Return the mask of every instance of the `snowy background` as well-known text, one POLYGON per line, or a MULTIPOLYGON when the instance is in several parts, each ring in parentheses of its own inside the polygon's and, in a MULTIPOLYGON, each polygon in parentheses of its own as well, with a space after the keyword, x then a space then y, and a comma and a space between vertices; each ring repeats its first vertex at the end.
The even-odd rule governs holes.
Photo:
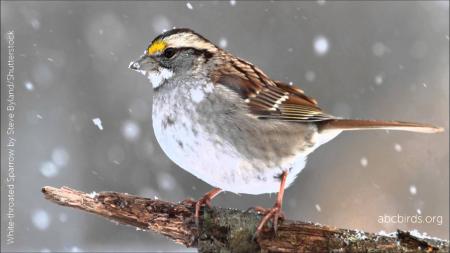
MULTIPOLYGON (((17 142, 16 244, 4 248, 6 227, 2 216, 2 249, 14 251, 126 251, 187 250, 160 236, 117 225, 101 218, 51 204, 43 199, 39 189, 44 185, 67 186, 86 191, 112 190, 176 201, 191 197, 197 198, 210 189, 208 185, 174 165, 163 153, 155 140, 151 126, 151 105, 152 89, 144 77, 128 69, 128 64, 143 52, 155 35, 171 27, 190 27, 233 53, 258 65, 273 78, 300 85, 308 94, 316 98, 327 112, 346 117, 406 120, 433 123, 447 128, 445 133, 437 135, 391 132, 361 132, 343 134, 311 155, 306 168, 285 195, 284 210, 289 218, 374 232, 417 229, 442 238, 449 239, 449 107, 449 2, 359 2, 355 3, 305 2, 170 2, 2 2, 1 17, 2 41, 2 135, 6 125, 4 105, 6 60, 6 32, 13 28, 16 33, 16 83, 18 107, 17 142), (377 222, 379 215, 443 215, 443 224, 381 224, 377 222)), ((225 193, 218 197, 212 204, 245 209, 251 205, 272 206, 275 195, 250 196, 225 193)), ((5 143, 2 137, 2 178, 6 176, 5 143)), ((2 214, 6 210, 5 188, 2 180, 2 214)))

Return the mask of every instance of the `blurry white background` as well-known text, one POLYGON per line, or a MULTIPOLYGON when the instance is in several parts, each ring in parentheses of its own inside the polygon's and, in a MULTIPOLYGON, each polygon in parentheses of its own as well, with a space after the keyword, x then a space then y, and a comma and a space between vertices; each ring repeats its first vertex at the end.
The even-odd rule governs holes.
MULTIPOLYGON (((6 128, 5 99, 6 88, 3 84, 6 73, 7 50, 6 31, 15 29, 16 54, 17 134, 16 244, 5 247, 6 218, 2 215, 2 251, 185 251, 187 250, 158 235, 115 224, 101 218, 54 205, 43 199, 40 188, 45 185, 60 186, 65 185, 88 192, 111 190, 175 201, 190 197, 197 198, 210 189, 208 185, 174 165, 163 153, 155 140, 151 126, 152 90, 146 79, 127 68, 130 61, 141 55, 151 40, 159 33, 174 26, 191 28, 235 54, 256 64, 274 78, 301 86, 307 94, 318 99, 320 106, 327 112, 346 117, 405 120, 431 123, 445 127, 446 132, 438 135, 425 135, 384 131, 348 133, 343 134, 311 155, 307 166, 285 196, 284 210, 288 218, 373 232, 416 229, 445 239, 449 239, 449 109, 449 2, 388 2, 384 1, 338 2, 242 2, 238 1, 172 2, 72 2, 64 1, 34 2, 7 2, 1 1, 2 55, 2 137, 6 128), (443 215, 443 224, 380 224, 377 217, 384 215, 443 215)), ((246 209, 251 205, 272 206, 275 195, 249 196, 223 193, 213 201, 214 205, 246 209)), ((5 142, 2 138, 2 178, 6 177, 5 142)), ((2 180, 2 214, 6 209, 5 187, 2 180)))

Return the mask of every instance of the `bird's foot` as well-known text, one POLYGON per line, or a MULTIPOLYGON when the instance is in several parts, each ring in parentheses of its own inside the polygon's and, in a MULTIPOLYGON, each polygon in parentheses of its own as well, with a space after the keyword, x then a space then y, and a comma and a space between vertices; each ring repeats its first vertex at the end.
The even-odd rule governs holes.
POLYGON ((264 227, 269 221, 272 217, 272 225, 275 235, 277 234, 278 227, 278 223, 279 219, 284 220, 284 215, 281 209, 285 186, 287 175, 287 171, 283 171, 283 172, 280 177, 281 180, 280 185, 280 189, 277 195, 277 199, 274 205, 271 209, 268 209, 260 207, 255 207, 254 210, 258 212, 258 210, 262 213, 264 213, 264 215, 257 227, 255 232, 254 239, 255 239, 259 236, 262 231, 264 227))
POLYGON ((284 220, 285 216, 281 209, 281 205, 277 203, 275 203, 275 205, 271 208, 265 208, 257 206, 252 208, 251 209, 255 211, 264 215, 257 227, 254 238, 257 238, 263 230, 266 224, 271 220, 272 220, 272 226, 275 234, 277 233, 278 225, 279 220, 284 220))
POLYGON ((196 207, 195 208, 194 217, 196 225, 198 226, 199 224, 199 218, 200 210, 202 206, 207 206, 211 209, 211 200, 221 192, 222 190, 218 188, 214 188, 203 196, 203 197, 196 201, 191 199, 187 199, 182 202, 196 207))

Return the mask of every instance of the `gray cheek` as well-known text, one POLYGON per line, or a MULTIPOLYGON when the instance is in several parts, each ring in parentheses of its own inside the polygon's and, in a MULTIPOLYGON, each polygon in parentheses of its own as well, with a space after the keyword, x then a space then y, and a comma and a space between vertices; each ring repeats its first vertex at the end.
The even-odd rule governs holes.
POLYGON ((175 58, 172 64, 175 71, 175 72, 180 73, 185 72, 192 69, 194 60, 193 56, 186 53, 180 53, 182 54, 178 55, 176 59, 175 58))

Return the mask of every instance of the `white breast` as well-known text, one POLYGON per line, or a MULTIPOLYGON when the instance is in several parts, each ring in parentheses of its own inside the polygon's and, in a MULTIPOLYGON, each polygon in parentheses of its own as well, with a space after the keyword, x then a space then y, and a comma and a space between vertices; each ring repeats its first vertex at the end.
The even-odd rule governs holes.
POLYGON ((198 119, 198 115, 195 110, 195 104, 201 101, 206 94, 204 90, 194 88, 185 92, 175 91, 160 97, 156 96, 154 99, 153 110, 153 127, 156 138, 166 155, 179 166, 199 178, 211 185, 226 190, 232 190, 232 188, 226 186, 227 183, 234 184, 241 162, 240 156, 232 146, 226 143, 217 136, 206 131, 203 125, 199 124, 198 119), (179 94, 184 94, 184 97, 180 97, 179 94))
POLYGON ((263 162, 256 160, 250 160, 239 153, 235 147, 215 133, 214 124, 205 125, 199 120, 200 116, 195 109, 201 101, 207 97, 209 93, 215 88, 206 84, 202 89, 197 85, 193 87, 184 86, 183 88, 175 87, 168 91, 160 91, 154 96, 153 111, 153 127, 155 135, 162 149, 169 158, 179 166, 210 185, 235 193, 260 194, 278 192, 280 183, 278 176, 284 170, 289 170, 286 187, 294 181, 296 177, 305 166, 306 156, 321 144, 335 137, 334 134, 322 139, 310 150, 291 159, 287 159, 285 163, 279 166, 270 168, 263 162))

